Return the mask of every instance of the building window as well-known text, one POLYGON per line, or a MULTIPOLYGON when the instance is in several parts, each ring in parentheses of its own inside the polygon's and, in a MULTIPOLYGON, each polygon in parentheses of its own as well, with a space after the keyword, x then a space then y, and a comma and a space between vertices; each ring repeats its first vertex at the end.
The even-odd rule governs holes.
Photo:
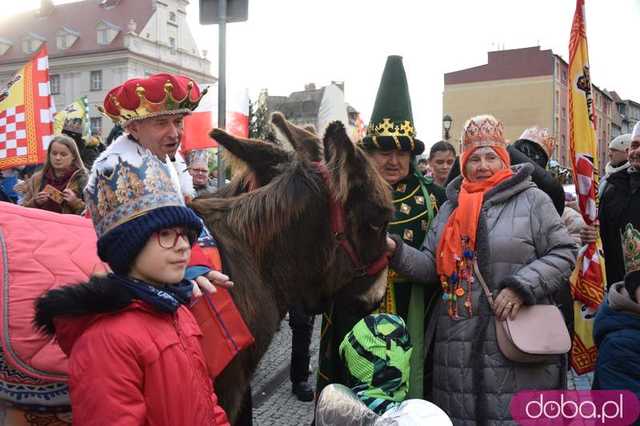
POLYGON ((109 43, 109 37, 107 29, 97 30, 97 43, 101 45, 108 45, 109 43))
POLYGON ((566 83, 567 81, 567 72, 568 71, 564 70, 562 72, 562 80, 561 78, 562 83, 566 83))
POLYGON ((563 120, 566 119, 566 108, 564 107, 562 107, 562 114, 561 116, 563 120))
POLYGON ((113 42, 113 41, 119 33, 121 29, 113 24, 104 20, 100 20, 96 26, 97 38, 97 43, 101 45, 107 45, 113 42))
POLYGON ((31 39, 30 39, 27 38, 22 40, 22 48, 23 52, 29 54, 29 53, 33 53, 31 39))
POLYGON ((61 34, 59 34, 56 39, 57 41, 57 48, 61 50, 63 50, 67 48, 67 38, 65 35, 61 34))
POLYGON ((169 12, 169 20, 172 22, 176 22, 176 13, 174 12, 169 12))
POLYGON ((98 91, 102 90, 102 72, 103 71, 100 70, 96 71, 91 71, 90 76, 90 90, 93 91, 98 91))
POLYGON ((170 49, 171 53, 174 54, 176 53, 176 41, 174 37, 169 37, 169 41, 170 49))
POLYGON ((102 134, 102 117, 92 117, 91 116, 90 121, 91 134, 101 136, 102 134))
POLYGON ((56 95, 60 93, 60 75, 54 74, 50 76, 50 92, 52 95, 56 95))

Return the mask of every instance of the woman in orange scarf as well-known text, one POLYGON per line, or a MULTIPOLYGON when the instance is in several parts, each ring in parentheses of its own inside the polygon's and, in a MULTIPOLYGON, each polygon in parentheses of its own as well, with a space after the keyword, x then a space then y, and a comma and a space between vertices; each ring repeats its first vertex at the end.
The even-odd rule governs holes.
POLYGON ((399 238, 393 237, 389 245, 394 254, 390 265, 399 273, 412 280, 430 285, 440 285, 443 291, 434 329, 425 339, 426 345, 433 345, 433 401, 451 417, 454 424, 500 424, 513 421, 509 408, 512 395, 523 389, 557 389, 566 386, 566 358, 559 355, 555 361, 542 364, 516 364, 506 359, 497 347, 494 322, 516 317, 522 305, 553 303, 554 294, 565 285, 575 262, 576 249, 549 197, 531 182, 532 165, 526 164, 510 166, 502 124, 493 117, 484 115, 467 120, 462 134, 463 150, 461 161, 461 175, 447 186, 447 202, 441 208, 430 229, 422 251, 404 245, 399 238), (479 270, 493 293, 495 311, 490 307, 474 272, 474 262, 478 263, 479 270))

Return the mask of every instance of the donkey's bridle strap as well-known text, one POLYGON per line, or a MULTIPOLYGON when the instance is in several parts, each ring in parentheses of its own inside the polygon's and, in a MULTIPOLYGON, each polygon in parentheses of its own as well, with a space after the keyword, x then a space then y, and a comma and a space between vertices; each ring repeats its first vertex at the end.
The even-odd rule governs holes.
POLYGON ((323 161, 312 162, 322 177, 329 191, 329 207, 331 230, 338 244, 347 254, 351 260, 353 265, 356 269, 358 276, 377 276, 388 264, 388 255, 385 251, 377 260, 368 265, 363 265, 358 255, 345 234, 345 227, 346 217, 344 207, 336 197, 332 186, 330 173, 326 165, 323 161))

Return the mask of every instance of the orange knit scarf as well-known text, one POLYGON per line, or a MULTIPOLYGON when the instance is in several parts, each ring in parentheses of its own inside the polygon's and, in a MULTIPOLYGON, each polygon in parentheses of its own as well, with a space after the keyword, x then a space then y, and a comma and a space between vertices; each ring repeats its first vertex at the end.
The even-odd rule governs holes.
MULTIPOLYGON (((458 205, 450 215, 438 244, 436 255, 436 267, 445 293, 442 297, 450 302, 450 315, 457 316, 457 308, 451 309, 452 303, 466 295, 467 299, 465 306, 470 313, 471 309, 469 287, 466 292, 460 285, 460 281, 472 281, 472 261, 475 256, 477 228, 484 197, 487 192, 513 175, 512 170, 508 167, 497 172, 489 178, 483 181, 471 182, 465 177, 463 180, 458 198, 458 205)), ((510 164, 508 153, 504 148, 492 147, 505 164, 510 164)), ((463 171, 471 152, 466 152, 462 159, 461 168, 463 171)))

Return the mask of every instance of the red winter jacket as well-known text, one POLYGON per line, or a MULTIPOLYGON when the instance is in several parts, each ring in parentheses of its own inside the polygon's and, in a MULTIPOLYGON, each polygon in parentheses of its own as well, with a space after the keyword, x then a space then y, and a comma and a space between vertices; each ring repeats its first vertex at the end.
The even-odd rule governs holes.
POLYGON ((229 425, 226 415, 218 405, 200 346, 201 331, 189 310, 182 305, 174 314, 159 313, 143 302, 131 299, 127 292, 109 278, 94 278, 89 283, 50 291, 37 302, 36 321, 39 326, 51 332, 55 327, 55 335, 63 351, 69 356, 70 390, 74 425, 103 425, 194 426, 205 425, 217 426, 229 425))

